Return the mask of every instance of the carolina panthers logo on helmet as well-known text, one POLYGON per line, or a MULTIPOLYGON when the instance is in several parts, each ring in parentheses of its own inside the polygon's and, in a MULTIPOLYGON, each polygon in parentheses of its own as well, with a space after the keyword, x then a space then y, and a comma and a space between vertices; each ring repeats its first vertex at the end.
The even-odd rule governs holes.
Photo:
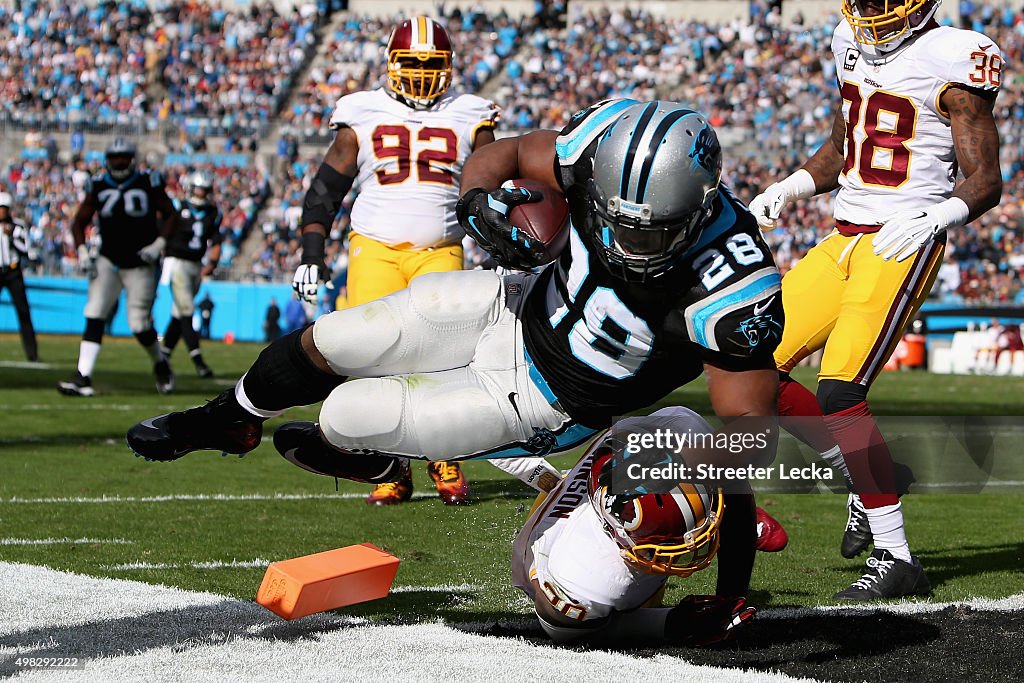
POLYGON ((737 329, 745 337, 748 348, 753 349, 770 339, 781 339, 782 325, 776 321, 771 314, 760 314, 751 317, 741 322, 737 329))
POLYGON ((715 160, 720 155, 721 149, 719 141, 710 126, 705 125, 698 133, 694 141, 692 149, 689 156, 699 165, 709 173, 713 174, 717 171, 715 160))

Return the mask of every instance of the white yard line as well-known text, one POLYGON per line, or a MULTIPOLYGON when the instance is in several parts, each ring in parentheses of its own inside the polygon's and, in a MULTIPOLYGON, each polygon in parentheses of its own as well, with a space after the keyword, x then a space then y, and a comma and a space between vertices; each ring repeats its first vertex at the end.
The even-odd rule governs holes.
POLYGON ((286 623, 258 605, 208 593, 193 592, 132 581, 93 578, 29 565, 0 562, 0 585, 19 587, 4 599, 4 617, 0 622, 0 677, 10 676, 19 681, 101 681, 116 683, 143 680, 157 682, 238 680, 274 683, 284 680, 321 681, 457 681, 461 682, 546 681, 621 681, 625 672, 642 672, 644 678, 705 683, 788 682, 802 680, 779 674, 700 666, 672 656, 637 657, 622 653, 564 649, 516 638, 485 636, 440 623, 409 625, 376 625, 360 619, 327 613, 286 623), (18 657, 76 658, 83 668, 75 670, 19 669, 13 662, 18 657))
POLYGON ((9 538, 0 538, 0 546, 21 546, 44 545, 79 544, 110 544, 117 545, 132 544, 134 541, 118 538, 92 538, 86 537, 75 539, 65 537, 61 538, 42 538, 40 539, 7 537, 9 538))
MULTIPOLYGON (((225 502, 252 501, 294 501, 317 500, 364 500, 369 493, 353 492, 342 493, 319 493, 297 494, 280 493, 264 494, 173 494, 150 496, 111 496, 89 497, 51 497, 31 498, 13 497, 0 500, 0 504, 112 504, 135 503, 162 503, 182 501, 202 501, 225 502)), ((500 496, 512 499, 534 497, 536 493, 526 492, 509 492, 500 496)), ((418 492, 412 494, 413 499, 434 498, 437 494, 433 492, 418 492)))

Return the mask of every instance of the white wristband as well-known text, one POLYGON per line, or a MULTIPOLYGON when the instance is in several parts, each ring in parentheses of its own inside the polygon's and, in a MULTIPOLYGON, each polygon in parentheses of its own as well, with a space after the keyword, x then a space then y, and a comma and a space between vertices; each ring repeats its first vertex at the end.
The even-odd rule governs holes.
POLYGON ((966 223, 970 213, 970 209, 964 201, 958 197, 952 197, 930 208, 930 212, 936 217, 940 225, 940 229, 946 229, 952 227, 959 227, 966 223))
POLYGON ((807 198, 816 195, 816 187, 814 179, 809 172, 804 169, 800 169, 777 184, 785 191, 787 201, 807 198))

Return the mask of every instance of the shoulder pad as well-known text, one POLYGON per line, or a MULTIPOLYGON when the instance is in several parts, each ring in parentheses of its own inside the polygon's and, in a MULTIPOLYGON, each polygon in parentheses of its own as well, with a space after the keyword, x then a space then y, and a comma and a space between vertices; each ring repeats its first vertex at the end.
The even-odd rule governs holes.
POLYGON ((618 99, 616 100, 606 100, 574 114, 571 120, 562 130, 556 140, 555 147, 559 163, 563 165, 571 165, 575 163, 592 142, 618 118, 622 111, 637 103, 634 99, 618 99))

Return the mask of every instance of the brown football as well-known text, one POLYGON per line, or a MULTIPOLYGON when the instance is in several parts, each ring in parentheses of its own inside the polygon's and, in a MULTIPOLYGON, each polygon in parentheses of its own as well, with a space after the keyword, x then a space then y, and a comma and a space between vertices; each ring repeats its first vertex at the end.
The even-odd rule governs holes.
POLYGON ((550 262, 557 258, 568 242, 568 216, 569 212, 568 203, 563 194, 558 189, 534 180, 524 179, 517 179, 506 182, 502 187, 519 187, 541 195, 541 200, 514 206, 509 215, 510 223, 544 245, 544 263, 550 262))

